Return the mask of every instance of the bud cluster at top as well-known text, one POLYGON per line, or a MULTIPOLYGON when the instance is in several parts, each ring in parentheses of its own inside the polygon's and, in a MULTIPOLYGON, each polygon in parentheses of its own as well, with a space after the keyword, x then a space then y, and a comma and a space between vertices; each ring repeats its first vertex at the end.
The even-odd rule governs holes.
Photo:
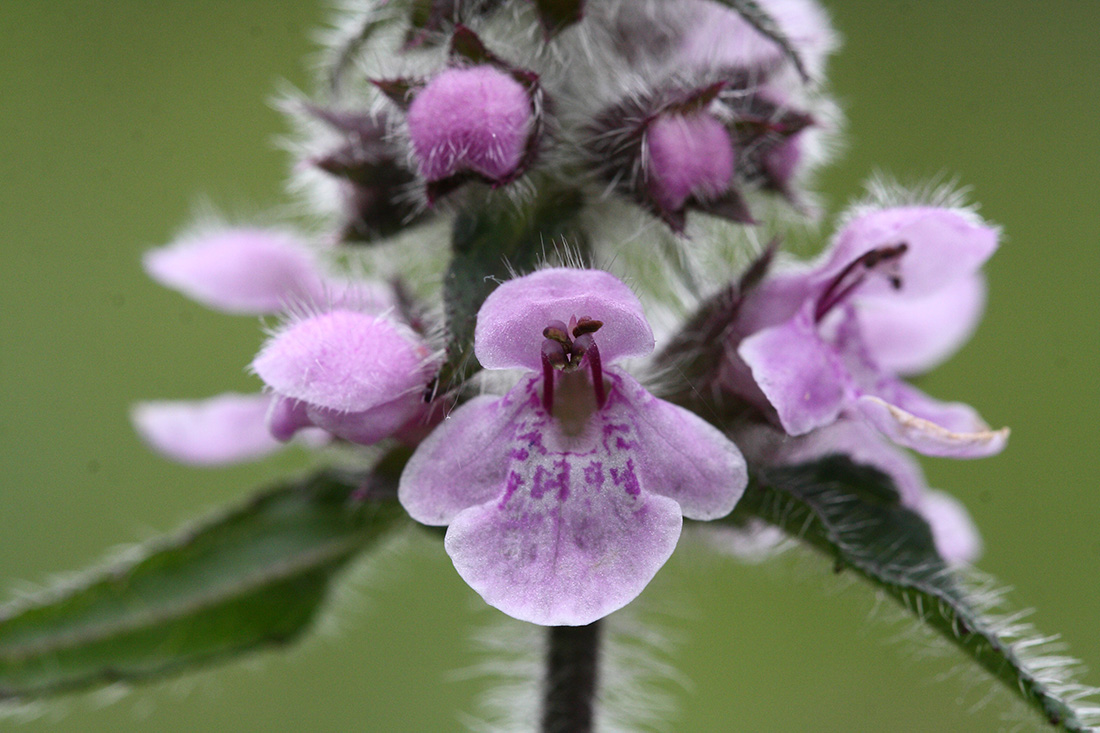
POLYGON ((593 207, 618 198, 649 214, 679 234, 692 210, 740 222, 754 222, 752 200, 771 195, 801 205, 801 183, 821 160, 821 138, 835 131, 833 108, 821 93, 824 61, 836 42, 824 13, 810 0, 760 4, 775 19, 776 37, 767 36, 734 9, 717 0, 498 1, 418 0, 409 2, 370 3, 341 17, 329 36, 331 62, 317 98, 287 102, 301 130, 295 142, 298 181, 347 242, 377 241, 497 190, 522 201, 546 181, 568 181, 593 207))

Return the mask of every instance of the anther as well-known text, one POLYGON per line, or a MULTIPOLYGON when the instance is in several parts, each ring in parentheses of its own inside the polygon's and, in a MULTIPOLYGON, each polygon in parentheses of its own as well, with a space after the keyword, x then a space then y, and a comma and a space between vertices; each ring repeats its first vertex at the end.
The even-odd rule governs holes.
POLYGON ((885 265, 883 274, 887 279, 893 289, 898 290, 902 287, 902 279, 897 271, 898 259, 908 251, 908 244, 903 242, 896 245, 880 247, 869 251, 851 262, 835 277, 819 299, 814 312, 815 322, 819 322, 833 308, 842 302, 863 283, 869 273, 885 265))
POLYGON ((572 334, 574 338, 578 338, 583 335, 595 333, 602 327, 603 323, 585 316, 578 319, 572 330, 572 334))

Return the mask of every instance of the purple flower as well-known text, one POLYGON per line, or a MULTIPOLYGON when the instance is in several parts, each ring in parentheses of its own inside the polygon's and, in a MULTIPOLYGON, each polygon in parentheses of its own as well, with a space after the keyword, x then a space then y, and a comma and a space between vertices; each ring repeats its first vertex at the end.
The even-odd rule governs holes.
POLYGON ((534 111, 528 89, 511 75, 488 63, 474 66, 446 69, 435 76, 415 95, 408 109, 408 128, 413 150, 422 176, 429 182, 437 182, 465 173, 472 173, 496 184, 507 183, 521 173, 534 127, 534 111))
POLYGON ((394 435, 426 414, 423 393, 433 367, 428 347, 418 335, 389 317, 341 308, 293 321, 269 339, 251 365, 254 371, 276 395, 267 422, 274 437, 286 441, 301 428, 315 426, 350 442, 368 445, 394 435))
POLYGON ((978 269, 997 247, 997 232, 966 211, 916 206, 871 211, 850 220, 817 264, 767 279, 747 294, 734 329, 741 337, 724 379, 728 388, 773 409, 778 421, 790 435, 801 435, 847 416, 862 418, 895 442, 931 456, 976 457, 999 453, 1007 440, 1008 430, 991 431, 974 410, 964 404, 939 402, 897 378, 894 372, 928 368, 949 354, 970 334, 980 314, 983 293, 978 269))
MULTIPOLYGON (((363 313, 379 313, 392 307, 394 297, 380 284, 332 277, 322 270, 313 251, 290 234, 278 230, 251 228, 228 228, 186 237, 174 244, 148 252, 144 260, 146 270, 156 281, 175 289, 212 308, 235 314, 273 314, 290 307, 351 308, 363 313)), ((288 407, 299 407, 265 394, 244 395, 229 393, 198 401, 155 401, 136 404, 130 415, 138 433, 149 446, 170 459, 193 465, 211 466, 257 459, 277 450, 301 428, 314 425, 300 408, 293 430, 288 425, 288 407), (268 430, 269 419, 277 422, 277 430, 268 430)), ((326 438, 319 431, 307 431, 304 438, 313 445, 326 438)))
POLYGON ((729 77, 706 85, 685 88, 677 84, 655 88, 648 94, 628 96, 597 114, 588 128, 584 146, 592 165, 617 189, 630 196, 677 232, 684 231, 688 210, 696 210, 742 223, 755 223, 742 194, 745 188, 764 188, 794 198, 791 182, 802 156, 801 133, 813 120, 806 114, 776 103, 743 73, 731 73, 729 77))
POLYGON ((449 525, 445 546, 460 575, 490 604, 519 619, 545 625, 583 625, 605 616, 635 598, 669 557, 679 537, 683 517, 712 520, 730 512, 747 484, 746 467, 738 449, 717 430, 692 413, 656 398, 611 362, 650 353, 655 341, 637 298, 614 276, 595 270, 549 269, 504 283, 487 298, 479 313, 475 335, 475 353, 485 369, 525 369, 530 373, 503 397, 481 396, 464 404, 417 448, 401 479, 398 498, 414 519, 430 525, 449 525))

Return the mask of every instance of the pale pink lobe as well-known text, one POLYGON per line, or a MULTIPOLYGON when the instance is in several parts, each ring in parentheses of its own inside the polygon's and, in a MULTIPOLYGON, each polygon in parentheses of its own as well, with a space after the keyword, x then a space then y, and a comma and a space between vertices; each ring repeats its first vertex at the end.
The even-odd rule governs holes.
POLYGON ((259 459, 281 448, 282 444, 270 435, 265 424, 271 398, 267 395, 226 393, 212 398, 196 401, 160 401, 137 403, 131 411, 131 419, 140 437, 157 452, 180 463, 198 466, 217 466, 259 459))
POLYGON ((647 154, 646 174, 649 191, 659 206, 666 211, 680 211, 690 199, 706 200, 719 197, 729 188, 734 169, 734 153, 732 140, 724 125, 713 116, 704 112, 688 114, 661 114, 648 125, 645 137, 647 154))
POLYGON ((721 432, 694 413, 655 397, 629 375, 618 371, 616 389, 635 412, 634 422, 642 452, 643 469, 650 479, 649 488, 655 493, 674 499, 686 518, 698 520, 712 520, 728 515, 739 500, 748 481, 746 464, 738 448, 721 432))
POLYGON ((475 353, 482 366, 488 369, 520 368, 540 372, 543 331, 553 320, 568 323, 571 317, 599 320, 604 324, 594 336, 604 363, 609 364, 620 359, 646 355, 654 349, 654 337, 639 301, 630 289, 614 276, 603 271, 562 268, 550 268, 505 282, 490 294, 479 311, 475 334, 475 353))
POLYGON ((885 371, 903 375, 914 375, 926 372, 943 362, 957 351, 973 334, 983 313, 986 299, 985 280, 979 273, 951 283, 938 291, 922 297, 900 298, 854 298, 853 302, 867 349, 877 364, 885 371))
POLYGON ((856 400, 855 407, 860 415, 895 443, 931 456, 958 458, 979 458, 994 455, 1002 451, 1009 436, 1009 429, 991 430, 972 408, 962 403, 942 403, 928 397, 914 388, 908 387, 909 395, 901 404, 892 403, 873 395, 863 395, 856 400))
POLYGON ((279 394, 319 408, 342 412, 362 412, 388 403, 407 393, 424 388, 430 366, 426 345, 408 329, 383 316, 347 310, 334 310, 291 323, 268 341, 252 363, 253 370, 272 389, 279 394))
POLYGON ((965 211, 935 207, 909 206, 884 209, 864 214, 853 219, 841 230, 815 270, 820 282, 828 281, 870 250, 903 244, 908 248, 896 263, 901 287, 895 288, 886 277, 869 276, 859 287, 857 296, 860 300, 879 297, 892 299, 926 297, 962 279, 972 277, 998 247, 998 230, 982 223, 973 215, 965 211))
POLYGON ((948 563, 953 565, 971 563, 981 555, 982 543, 980 535, 964 505, 954 497, 944 492, 929 489, 924 497, 924 501, 918 510, 929 524, 937 550, 942 558, 948 563))
POLYGON ((268 430, 274 439, 284 442, 291 440, 298 431, 312 426, 312 422, 308 416, 306 403, 276 394, 271 394, 270 408, 266 416, 266 422, 268 430))
POLYGON ((517 619, 547 626, 589 624, 620 608, 636 598, 672 553, 681 532, 682 518, 674 500, 651 494, 633 497, 621 491, 592 492, 588 502, 568 502, 548 510, 524 493, 512 498, 512 511, 505 514, 489 503, 470 508, 458 516, 447 531, 445 547, 461 577, 491 605, 517 619))
POLYGON ((527 90, 510 75, 490 65, 448 69, 435 76, 413 99, 408 112, 408 126, 411 143, 422 176, 429 181, 441 180, 465 171, 477 173, 495 181, 505 181, 514 176, 523 161, 533 126, 533 110, 527 90))
POLYGON ((159 283, 176 290, 210 308, 233 314, 272 314, 280 311, 289 304, 299 302, 314 302, 323 294, 322 275, 311 250, 290 234, 275 229, 231 228, 185 238, 171 245, 147 252, 143 260, 146 272, 159 283))
POLYGON ((778 325, 766 328, 744 339, 736 352, 751 370, 756 383, 777 412, 781 424, 790 435, 800 435, 833 422, 840 416, 849 396, 849 379, 846 368, 836 347, 822 339, 813 320, 812 304, 808 304, 793 316, 778 325))
POLYGON ((503 397, 484 395, 466 402, 445 419, 417 448, 405 467, 399 488, 399 501, 414 520, 429 525, 449 525, 462 510, 493 500, 501 494, 507 474, 513 427, 517 419, 516 411, 525 407, 527 392, 513 390, 503 397))
POLYGON ((420 420, 426 409, 422 396, 423 384, 418 382, 417 388, 403 393, 393 400, 379 404, 366 410, 348 412, 308 405, 305 412, 313 425, 345 440, 362 445, 371 445, 389 437, 394 437, 411 423, 420 420))

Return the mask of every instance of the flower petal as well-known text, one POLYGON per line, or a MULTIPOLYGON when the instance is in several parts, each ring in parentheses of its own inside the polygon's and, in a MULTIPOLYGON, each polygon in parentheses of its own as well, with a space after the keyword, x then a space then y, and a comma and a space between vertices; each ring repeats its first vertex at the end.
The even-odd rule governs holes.
POLYGON ((958 458, 977 458, 998 454, 1005 446, 1009 433, 1008 428, 992 431, 970 406, 959 403, 941 403, 906 385, 900 385, 905 388, 906 397, 901 404, 893 404, 877 396, 864 395, 855 400, 855 407, 862 416, 894 442, 927 455, 958 458))
POLYGON ((925 499, 919 511, 929 524, 937 550, 943 559, 950 564, 971 563, 980 556, 982 549, 981 538, 969 514, 962 503, 945 492, 931 490, 925 495, 925 499))
POLYGON ((928 296, 909 298, 857 298, 854 303, 865 345, 876 363, 885 371, 905 375, 925 372, 943 362, 968 340, 977 326, 984 309, 986 290, 984 278, 978 274, 959 280, 928 296))
MULTIPOLYGON (((675 12, 689 19, 678 60, 682 64, 708 70, 718 67, 733 68, 770 68, 786 60, 782 48, 755 28, 738 13, 720 3, 697 2, 677 4, 675 12)), ((777 27, 799 54, 810 75, 816 77, 821 73, 826 57, 837 47, 836 35, 823 8, 818 3, 807 0, 761 0, 758 4, 774 21, 777 27)))
POLYGON ((277 394, 272 394, 270 406, 266 418, 267 427, 272 436, 277 440, 284 442, 291 440, 299 430, 313 426, 312 422, 307 413, 307 405, 301 401, 284 397, 277 394))
POLYGON ((961 278, 972 276, 998 247, 998 230, 981 222, 969 212, 945 208, 913 206, 884 209, 856 217, 840 231, 817 272, 822 281, 830 280, 864 254, 876 248, 904 243, 908 248, 898 261, 901 289, 894 289, 887 278, 869 276, 856 293, 857 298, 886 297, 891 299, 926 296, 961 278))
POLYGON ((292 302, 314 302, 321 294, 322 278, 310 249, 289 234, 276 230, 241 228, 220 230, 203 236, 188 238, 168 246, 147 252, 143 261, 146 272, 159 283, 179 291, 207 307, 233 314, 274 314, 292 302))
POLYGON ((654 338, 640 303, 631 290, 613 275, 602 271, 553 267, 505 282, 488 296, 478 314, 475 336, 475 355, 486 369, 522 368, 534 371, 541 370, 541 351, 544 329, 553 321, 569 322, 571 317, 588 317, 602 322, 603 326, 594 334, 604 365, 619 359, 646 355, 654 349, 654 338))
POLYGON ((685 517, 700 520, 716 519, 730 513, 743 493, 747 482, 747 469, 744 459, 736 446, 717 429, 693 413, 652 396, 643 386, 623 372, 608 375, 616 382, 607 406, 608 416, 632 422, 638 439, 644 483, 648 491, 675 499, 685 517))
POLYGON ((251 365, 255 373, 280 395, 305 402, 311 406, 341 412, 362 412, 391 402, 402 395, 424 388, 430 366, 427 356, 427 347, 409 330, 384 317, 341 309, 303 319, 286 327, 266 343, 251 365))
POLYGON ((258 459, 280 449, 283 445, 270 435, 266 427, 266 417, 271 399, 269 395, 258 394, 246 395, 229 393, 199 401, 163 401, 139 403, 132 408, 131 418, 140 437, 156 451, 180 463, 201 466, 214 466, 258 459))
POLYGON ((646 141, 649 158, 646 172, 649 180, 649 190, 657 204, 663 211, 680 211, 692 196, 704 200, 719 197, 729 186, 733 175, 735 153, 729 133, 719 120, 705 112, 690 115, 668 114, 659 116, 650 123, 646 131, 646 141))
POLYGON ((531 377, 503 398, 488 395, 475 398, 460 406, 419 445, 403 471, 398 490, 399 501, 414 520, 429 525, 448 525, 464 509, 490 501, 503 493, 508 471, 509 454, 513 451, 515 411, 531 399, 538 400, 537 380, 531 377))
POLYGON ((542 625, 585 625, 623 607, 637 596, 674 551, 683 523, 678 505, 671 499, 614 485, 611 471, 629 481, 633 475, 628 462, 601 465, 598 472, 590 469, 601 462, 563 453, 550 464, 550 469, 569 491, 536 496, 533 485, 538 479, 538 469, 547 470, 543 462, 533 462, 510 473, 522 486, 509 497, 473 507, 459 514, 448 530, 444 545, 461 577, 491 605, 516 618, 542 625))
POLYGON ((426 407, 419 393, 415 392, 406 392, 396 399, 359 412, 347 412, 307 405, 306 412, 311 424, 345 440, 362 445, 371 445, 394 435, 410 422, 421 416, 426 407))
POLYGON ((764 329, 743 340, 738 348, 738 354, 750 368, 758 385, 778 412, 780 422, 790 435, 800 435, 836 421, 846 400, 847 371, 839 360, 835 348, 820 338, 809 307, 805 307, 793 317, 780 325, 764 329))

